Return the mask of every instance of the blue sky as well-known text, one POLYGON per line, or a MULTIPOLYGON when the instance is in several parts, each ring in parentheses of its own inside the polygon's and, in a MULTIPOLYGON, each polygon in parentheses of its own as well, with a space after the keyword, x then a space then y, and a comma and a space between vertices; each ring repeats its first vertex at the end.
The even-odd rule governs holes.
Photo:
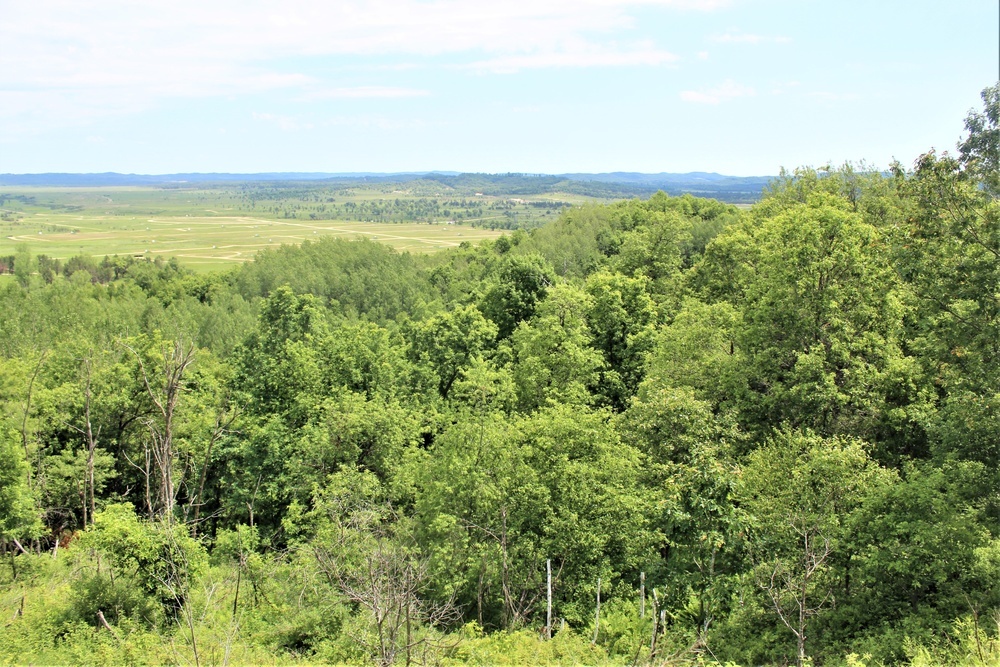
POLYGON ((1000 17, 996 0, 884 0, 825 2, 778 0, 283 0, 175 0, 155 3, 130 0, 0 0, 0 172, 199 172, 456 170, 488 172, 711 171, 736 175, 771 175, 783 167, 864 161, 883 168, 895 157, 907 165, 927 149, 954 150, 968 109, 980 106, 979 92, 998 79, 1000 17))

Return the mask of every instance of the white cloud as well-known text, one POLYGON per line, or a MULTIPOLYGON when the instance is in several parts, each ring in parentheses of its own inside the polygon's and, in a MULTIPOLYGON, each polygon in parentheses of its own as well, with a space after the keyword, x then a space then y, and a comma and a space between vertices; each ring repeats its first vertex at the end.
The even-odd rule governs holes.
POLYGON ((753 88, 738 84, 731 80, 728 80, 715 87, 698 91, 684 91, 680 93, 681 99, 686 102, 716 105, 720 103, 730 101, 737 98, 751 96, 756 94, 753 88))
POLYGON ((764 43, 787 43, 791 42, 790 38, 782 36, 766 36, 749 33, 744 33, 741 31, 733 30, 728 32, 711 36, 710 40, 715 43, 732 44, 749 44, 754 45, 764 43))
POLYGON ((278 90, 332 97, 406 97, 427 94, 400 86, 354 86, 352 81, 336 81, 330 73, 361 65, 392 72, 419 66, 421 58, 447 57, 453 62, 474 62, 477 70, 508 71, 533 68, 662 65, 677 59, 671 53, 653 45, 618 46, 617 38, 645 38, 636 10, 711 11, 729 4, 729 0, 507 0, 496 2, 457 0, 180 0, 164 3, 106 0, 96 3, 73 0, 34 0, 5 3, 0 29, 0 87, 3 96, 20 95, 12 107, 0 105, 0 136, 17 122, 22 130, 87 123, 95 118, 151 108, 168 98, 250 94, 278 90), (318 62, 323 75, 312 73, 318 62))
POLYGON ((647 45, 622 50, 615 47, 609 48, 592 45, 580 45, 560 51, 546 51, 521 55, 509 55, 475 62, 465 66, 472 69, 502 73, 512 73, 525 69, 560 67, 610 67, 633 66, 657 66, 671 64, 679 60, 678 55, 647 45))
POLYGON ((341 98, 400 98, 428 96, 430 92, 426 90, 400 87, 374 86, 358 86, 326 89, 307 92, 298 98, 303 101, 308 101, 320 99, 341 98))
POLYGON ((274 125, 284 131, 309 130, 315 128, 314 124, 300 121, 299 119, 289 116, 277 115, 269 113, 264 113, 252 112, 251 116, 255 120, 266 122, 274 125))
POLYGON ((642 5, 691 10, 711 10, 726 3, 720 0, 510 0, 489 4, 464 0, 343 0, 320 3, 309 0, 266 2, 179 0, 169 3, 136 3, 131 0, 106 0, 98 7, 75 0, 41 0, 10 6, 0 27, 0 80, 7 84, 84 86, 189 81, 193 84, 224 82, 226 75, 240 74, 233 85, 255 83, 262 74, 253 67, 277 58, 314 55, 438 55, 475 51, 500 54, 529 54, 590 33, 605 34, 637 27, 630 10, 642 5))
POLYGON ((322 125, 327 126, 342 126, 358 128, 366 130, 373 129, 384 131, 424 129, 428 126, 427 122, 417 119, 393 119, 376 115, 367 115, 363 116, 338 116, 327 119, 322 125))

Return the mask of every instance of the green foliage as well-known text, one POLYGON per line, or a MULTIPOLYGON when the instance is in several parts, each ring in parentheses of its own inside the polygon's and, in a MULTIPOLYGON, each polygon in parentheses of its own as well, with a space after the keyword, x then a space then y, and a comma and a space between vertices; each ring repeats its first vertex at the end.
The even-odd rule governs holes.
POLYGON ((519 323, 532 317, 538 304, 545 296, 546 289, 551 283, 552 270, 540 255, 521 255, 512 257, 507 255, 500 262, 496 276, 496 283, 489 287, 482 300, 481 309, 484 315, 497 326, 499 338, 508 338, 519 323))
POLYGON ((736 336, 743 329, 741 312, 728 302, 706 303, 688 298, 670 323, 659 331, 655 337, 646 370, 649 378, 664 386, 687 387, 694 389, 699 397, 716 405, 731 406, 744 362, 741 348, 736 348, 736 336))
MULTIPOLYGON (((989 664, 997 655, 996 611, 1000 604, 1000 500, 996 494, 1000 428, 1000 244, 994 156, 996 89, 984 91, 985 112, 970 114, 959 159, 929 152, 909 174, 898 163, 885 175, 863 165, 784 172, 750 211, 684 195, 567 208, 548 225, 420 258, 370 243, 327 240, 269 251, 227 274, 195 275, 177 263, 126 258, 0 257, 0 266, 22 272, 0 290, 0 662, 64 663, 705 664, 732 660, 747 664, 989 664), (552 564, 553 639, 545 638, 548 562, 552 564), (601 619, 594 641, 597 582, 601 580, 601 619)), ((353 216, 466 215, 481 201, 288 201, 287 188, 248 186, 239 201, 289 218, 349 210, 353 216)), ((501 225, 515 226, 529 204, 493 203, 501 225)), ((483 186, 528 185, 520 178, 472 180, 483 186)), ((419 182, 437 193, 452 180, 419 182)))
POLYGON ((457 307, 453 310, 436 315, 422 322, 414 323, 407 333, 412 342, 409 352, 410 360, 430 371, 441 398, 447 398, 452 386, 474 359, 490 345, 497 335, 498 328, 483 316, 475 305, 457 307))
POLYGON ((739 479, 734 455, 744 437, 726 416, 712 414, 709 404, 696 398, 692 390, 661 385, 651 378, 644 383, 629 408, 619 418, 620 430, 629 435, 645 455, 643 487, 653 496, 650 512, 653 526, 658 532, 661 560, 646 562, 648 587, 662 586, 664 591, 661 605, 673 614, 674 630, 700 636, 725 609, 732 593, 733 577, 742 568, 744 555, 743 545, 747 518, 735 501, 734 487, 739 479))
MULTIPOLYGON (((879 622, 904 622, 912 634, 930 636, 946 627, 951 620, 967 612, 969 607, 987 609, 996 606, 994 545, 981 522, 977 500, 989 483, 989 477, 978 463, 956 461, 941 468, 925 465, 909 465, 904 470, 904 479, 899 483, 885 488, 848 524, 852 531, 853 564, 856 589, 852 593, 859 604, 859 624, 877 626, 879 622)), ((890 656, 885 646, 877 652, 889 659, 901 657, 901 647, 895 642, 890 656)))
POLYGON ((450 665, 479 664, 502 665, 594 665, 618 664, 620 660, 609 659, 601 648, 591 645, 590 639, 568 628, 557 632, 551 641, 542 640, 538 633, 528 630, 501 632, 483 636, 474 628, 467 628, 465 632, 474 636, 465 639, 453 649, 443 664, 450 665))
POLYGON ((618 224, 625 230, 622 234, 611 263, 615 270, 626 275, 641 273, 655 282, 668 277, 680 268, 683 250, 691 241, 689 220, 676 210, 661 211, 657 210, 649 211, 650 203, 630 202, 631 207, 618 209, 617 213, 621 220, 618 224))
POLYGON ((37 259, 31 254, 30 247, 26 244, 19 244, 16 249, 16 253, 14 259, 14 275, 19 285, 23 288, 28 288, 31 283, 31 278, 37 269, 37 259))
POLYGON ((851 566, 851 550, 858 548, 852 541, 856 513, 866 510, 884 493, 891 493, 897 478, 894 472, 883 469, 871 460, 862 442, 838 438, 825 439, 810 433, 782 430, 767 445, 751 454, 742 468, 736 490, 736 501, 747 514, 750 525, 749 549, 754 567, 753 577, 782 622, 798 640, 798 661, 805 659, 811 619, 826 613, 827 600, 838 596, 840 585, 847 585, 842 570, 851 566))
MULTIPOLYGON (((131 581, 133 585, 141 587, 154 600, 170 609, 179 610, 187 595, 191 580, 197 576, 206 563, 206 554, 200 544, 189 536, 183 528, 168 524, 153 524, 139 519, 130 504, 111 504, 96 515, 94 524, 82 538, 83 546, 93 549, 102 554, 112 572, 131 581)), ((106 593, 112 600, 117 596, 129 596, 127 589, 115 589, 106 593)))
POLYGON ((589 346, 590 332, 585 316, 593 309, 593 300, 589 294, 569 285, 559 285, 549 291, 548 298, 539 306, 535 319, 520 325, 512 336, 511 345, 514 358, 513 378, 517 388, 519 409, 528 411, 550 404, 587 404, 592 400, 588 389, 597 384, 603 361, 600 354, 589 346))
POLYGON ((147 627, 154 627, 162 617, 162 609, 147 596, 147 591, 132 578, 119 576, 116 580, 107 574, 95 574, 88 576, 84 576, 73 582, 70 593, 70 606, 63 621, 64 624, 82 623, 94 627, 100 627, 99 613, 110 623, 118 625, 129 619, 147 627))
POLYGON ((558 614, 578 624, 589 616, 589 603, 598 575, 609 579, 632 571, 653 543, 644 516, 645 505, 637 487, 638 453, 619 441, 603 414, 569 406, 554 406, 513 422, 500 414, 478 417, 478 423, 457 424, 439 437, 431 453, 415 455, 411 463, 417 491, 416 512, 428 543, 440 545, 429 565, 440 574, 441 595, 457 595, 457 601, 488 626, 518 627, 537 613, 546 558, 557 572, 558 614))
POLYGON ((993 196, 1000 194, 1000 82, 983 90, 981 95, 984 105, 982 113, 971 109, 965 120, 965 127, 969 135, 958 146, 963 165, 977 178, 979 179, 993 196))
POLYGON ((759 213, 740 228, 724 235, 709 247, 701 273, 711 295, 719 284, 729 283, 727 299, 742 312, 730 345, 731 355, 738 349, 741 359, 737 372, 727 377, 735 385, 722 388, 742 414, 742 419, 749 428, 767 430, 785 422, 830 434, 849 433, 870 438, 886 418, 882 410, 897 378, 890 371, 901 357, 900 339, 905 310, 889 260, 889 249, 877 229, 851 210, 849 204, 817 189, 801 192, 802 201, 784 201, 784 191, 762 203, 759 213))
POLYGON ((540 253, 551 265, 559 276, 581 278, 587 276, 602 264, 605 255, 602 240, 610 226, 612 212, 609 207, 589 205, 567 210, 558 219, 543 227, 532 231, 529 241, 522 245, 522 252, 534 251, 540 253))
POLYGON ((414 315, 420 314, 424 300, 429 291, 427 277, 418 270, 414 259, 408 255, 401 255, 376 242, 323 238, 315 242, 306 242, 299 246, 283 246, 278 249, 262 251, 253 263, 243 264, 233 277, 235 286, 243 298, 266 297, 283 285, 288 285, 295 294, 312 294, 347 314, 368 317, 376 321, 396 317, 405 312, 414 315))
POLYGON ((27 483, 28 466, 24 458, 24 452, 14 431, 0 423, 0 539, 32 537, 41 531, 39 512, 36 508, 31 490, 27 483))
POLYGON ((636 390, 642 378, 647 355, 651 347, 656 310, 647 290, 648 280, 641 276, 630 277, 615 273, 601 272, 592 275, 587 279, 586 290, 592 301, 586 317, 592 340, 592 346, 603 355, 605 366, 602 370, 595 391, 605 403, 618 410, 622 409, 636 390))
POLYGON ((261 312, 259 330, 250 335, 238 354, 236 384, 247 393, 251 409, 258 414, 280 414, 292 423, 299 424, 305 419, 301 411, 320 396, 322 381, 317 339, 322 339, 327 333, 326 317, 316 298, 309 295, 298 297, 287 287, 280 287, 268 298, 261 312))

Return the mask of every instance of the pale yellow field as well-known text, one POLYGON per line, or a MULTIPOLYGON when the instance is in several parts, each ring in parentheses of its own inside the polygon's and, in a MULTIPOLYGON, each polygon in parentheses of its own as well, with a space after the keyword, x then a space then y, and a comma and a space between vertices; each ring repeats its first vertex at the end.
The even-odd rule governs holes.
POLYGON ((17 245, 27 244, 33 253, 63 259, 82 253, 94 256, 121 255, 176 257, 195 271, 217 269, 250 259, 263 248, 300 243, 326 236, 335 236, 351 239, 366 238, 387 244, 400 251, 426 253, 498 236, 501 232, 454 224, 399 223, 391 224, 335 221, 296 221, 242 216, 167 216, 137 217, 86 215, 45 212, 30 214, 17 222, 0 223, 0 254, 13 254, 17 245))

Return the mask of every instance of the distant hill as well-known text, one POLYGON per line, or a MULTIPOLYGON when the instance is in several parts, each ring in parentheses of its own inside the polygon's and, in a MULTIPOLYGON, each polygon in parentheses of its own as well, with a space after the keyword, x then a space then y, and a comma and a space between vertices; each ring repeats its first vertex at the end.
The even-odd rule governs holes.
MULTIPOLYGON (((335 179, 348 179, 409 180, 431 172, 407 173, 377 173, 361 172, 341 173, 307 172, 229 173, 180 173, 155 175, 135 174, 123 174, 114 172, 102 173, 52 173, 30 174, 0 174, 0 185, 9 186, 119 186, 192 184, 211 183, 256 182, 265 181, 308 182, 335 179)), ((453 174, 459 172, 439 172, 453 174)))
POLYGON ((755 179, 759 177, 733 177, 710 172, 669 173, 610 172, 606 173, 574 173, 560 174, 564 177, 573 180, 630 183, 678 183, 701 182, 717 182, 731 180, 742 180, 755 179))
POLYGON ((156 175, 108 173, 88 173, 0 174, 0 186, 49 186, 72 187, 121 186, 150 186, 159 187, 208 186, 225 183, 289 184, 294 183, 335 183, 346 186, 370 183, 396 183, 403 185, 419 183, 452 191, 457 194, 526 195, 565 192, 601 198, 646 197, 660 189, 674 196, 689 193, 735 203, 751 203, 758 199, 771 177, 740 177, 704 172, 647 174, 638 172, 574 173, 550 175, 513 173, 493 174, 430 171, 389 173, 361 172, 334 173, 316 172, 219 173, 181 173, 156 175))
POLYGON ((763 189, 773 177, 769 176, 740 177, 724 175, 712 172, 662 173, 652 174, 629 172, 613 172, 594 174, 564 174, 568 180, 611 183, 643 187, 664 191, 672 195, 688 193, 731 201, 756 201, 760 196, 763 189))

